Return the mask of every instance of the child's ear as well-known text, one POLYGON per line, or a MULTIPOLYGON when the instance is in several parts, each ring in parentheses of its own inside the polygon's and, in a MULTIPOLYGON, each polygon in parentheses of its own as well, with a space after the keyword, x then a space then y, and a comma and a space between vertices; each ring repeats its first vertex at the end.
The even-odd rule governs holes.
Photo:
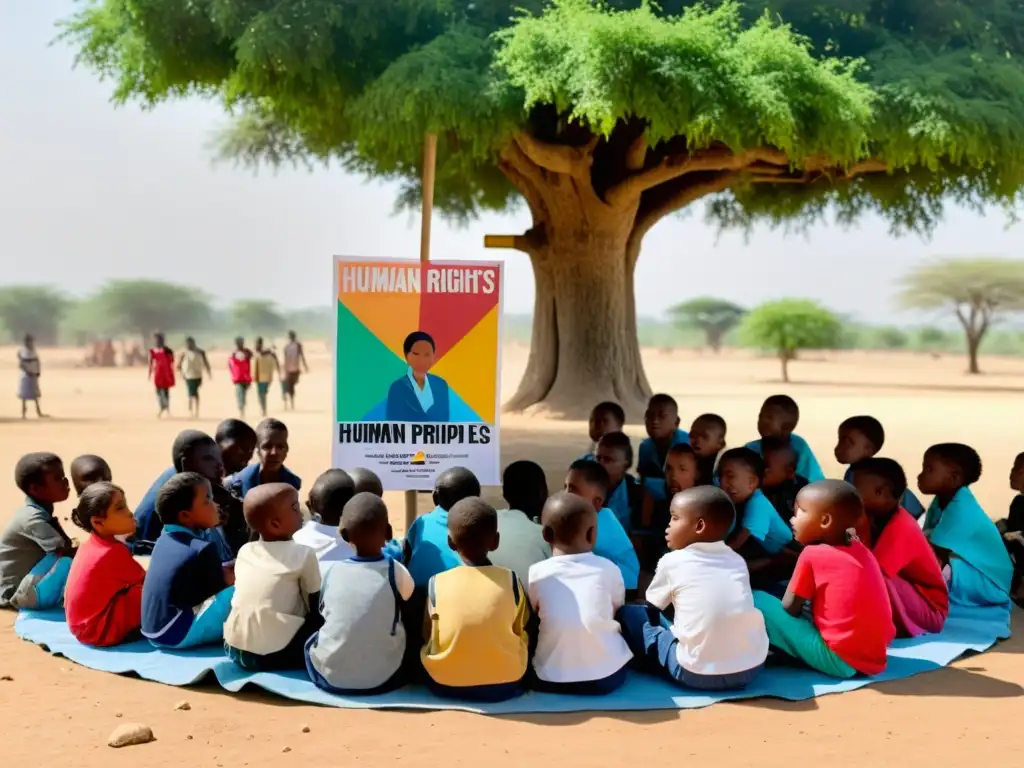
POLYGON ((706 529, 706 523, 704 518, 699 518, 695 526, 695 531, 698 535, 702 535, 706 529))
POLYGON ((449 548, 453 551, 457 551, 457 549, 453 540, 450 535, 447 538, 447 540, 449 548))
POLYGON ((551 546, 554 542, 554 534, 553 529, 549 526, 544 526, 542 529, 542 535, 545 541, 551 546))
POLYGON ((436 490, 432 492, 432 498, 433 504, 436 506, 434 507, 439 506, 438 495, 437 491, 436 490))
POLYGON ((500 533, 496 531, 494 534, 492 546, 487 551, 492 552, 496 551, 499 547, 500 541, 500 533))
POLYGON ((680 418, 677 416, 674 422, 675 427, 678 428, 680 424, 680 418))
POLYGON ((605 498, 601 495, 596 495, 594 498, 594 502, 596 507, 598 511, 605 506, 605 498))
POLYGON ((587 528, 586 536, 586 540, 589 545, 594 545, 596 538, 596 526, 591 526, 587 528))
POLYGON ((345 527, 340 529, 340 534, 343 540, 347 543, 350 541, 348 531, 345 527))
POLYGON ((830 528, 833 522, 833 519, 831 513, 824 513, 821 517, 819 523, 820 528, 825 529, 830 528))

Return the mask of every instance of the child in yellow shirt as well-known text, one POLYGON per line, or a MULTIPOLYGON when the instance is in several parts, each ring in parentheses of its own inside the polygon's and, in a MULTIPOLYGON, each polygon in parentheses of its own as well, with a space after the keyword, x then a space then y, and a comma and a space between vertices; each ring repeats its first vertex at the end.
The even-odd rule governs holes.
POLYGON ((501 701, 520 695, 528 665, 528 640, 526 626, 529 615, 528 599, 518 578, 511 570, 492 565, 487 557, 499 544, 497 512, 479 497, 466 497, 452 506, 448 514, 449 546, 457 552, 463 564, 433 576, 428 583, 428 600, 424 626, 426 643, 420 654, 428 687, 438 696, 479 701, 501 701))

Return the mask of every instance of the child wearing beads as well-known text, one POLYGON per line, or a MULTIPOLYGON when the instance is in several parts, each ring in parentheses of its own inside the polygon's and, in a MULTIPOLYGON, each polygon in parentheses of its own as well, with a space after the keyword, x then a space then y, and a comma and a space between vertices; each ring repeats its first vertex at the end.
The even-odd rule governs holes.
POLYGON ((926 513, 923 529, 938 557, 948 584, 950 601, 957 604, 971 606, 999 605, 1009 608, 1013 566, 997 528, 978 503, 969 487, 980 478, 982 467, 977 451, 964 444, 947 443, 932 446, 925 453, 918 485, 921 493, 935 496, 926 513))
POLYGON ((79 548, 68 575, 65 597, 66 618, 70 632, 81 643, 97 647, 118 645, 137 633, 141 625, 141 604, 145 570, 136 562, 127 546, 116 537, 133 535, 136 527, 135 520, 126 502, 123 490, 109 481, 100 481, 91 484, 83 490, 76 508, 72 513, 72 522, 90 535, 79 548))

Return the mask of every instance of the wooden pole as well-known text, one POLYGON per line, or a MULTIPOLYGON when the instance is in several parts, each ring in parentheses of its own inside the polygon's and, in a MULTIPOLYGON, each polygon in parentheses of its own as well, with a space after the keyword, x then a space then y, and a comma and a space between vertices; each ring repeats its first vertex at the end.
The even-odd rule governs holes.
MULTIPOLYGON (((437 141, 437 134, 428 133, 425 137, 424 146, 422 185, 422 204, 420 254, 421 268, 426 268, 430 259, 430 246, 431 226, 435 181, 437 141)), ((405 517, 406 533, 410 529, 417 516, 417 491, 405 491, 405 517)))

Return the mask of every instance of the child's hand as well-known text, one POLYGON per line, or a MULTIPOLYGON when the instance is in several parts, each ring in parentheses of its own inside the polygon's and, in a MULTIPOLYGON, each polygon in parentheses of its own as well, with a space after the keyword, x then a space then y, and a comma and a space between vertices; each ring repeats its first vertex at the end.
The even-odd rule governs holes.
POLYGON ((226 586, 232 586, 235 584, 235 578, 234 563, 222 565, 224 579, 226 586))
POLYGON ((1013 531, 1002 534, 1005 541, 1016 541, 1024 544, 1024 533, 1017 531, 1013 531))

